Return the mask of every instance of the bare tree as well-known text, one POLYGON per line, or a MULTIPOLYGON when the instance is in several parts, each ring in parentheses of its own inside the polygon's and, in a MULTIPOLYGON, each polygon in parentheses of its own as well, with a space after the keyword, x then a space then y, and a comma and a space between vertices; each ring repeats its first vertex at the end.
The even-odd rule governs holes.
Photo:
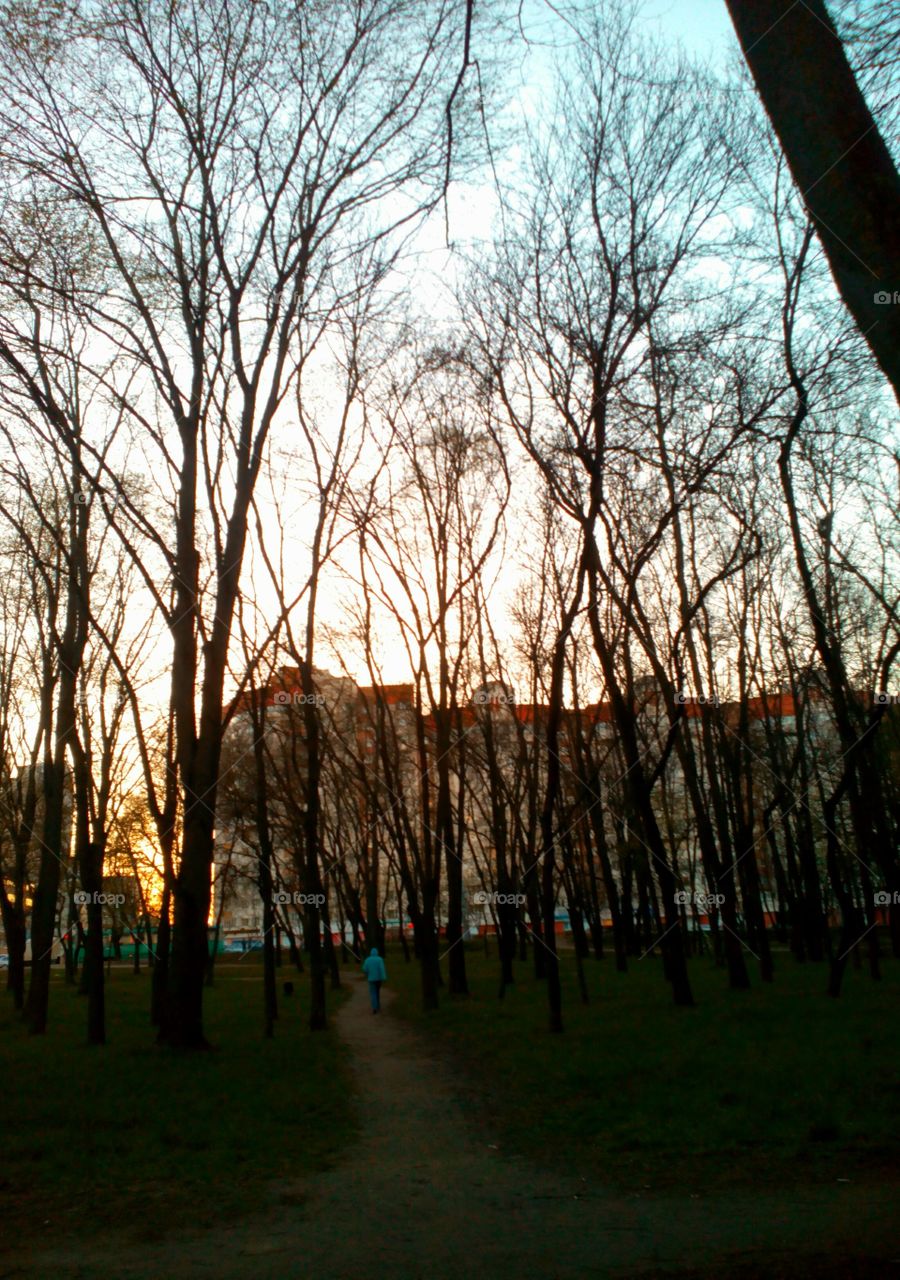
MULTIPOLYGON (((629 619, 637 575, 647 566, 671 523, 672 509, 635 505, 633 525, 641 539, 627 550, 628 569, 622 561, 620 477, 640 462, 631 440, 649 392, 648 345, 682 351, 703 349, 702 323, 685 319, 703 310, 704 289, 692 270, 711 246, 713 221, 723 204, 733 171, 722 134, 733 126, 713 85, 686 64, 673 69, 638 44, 626 15, 610 7, 603 25, 588 23, 577 46, 576 62, 556 120, 536 146, 533 167, 535 196, 526 205, 479 297, 470 306, 485 361, 511 423, 577 538, 580 558, 552 660, 555 679, 548 726, 548 767, 553 791, 557 741, 566 648, 579 610, 585 608, 624 754, 631 828, 639 832, 660 878, 668 919, 661 942, 677 1002, 692 1003, 675 910, 676 879, 650 798, 658 775, 643 759, 634 719, 633 690, 617 666, 622 636, 603 627, 600 599, 617 590, 620 618, 629 619)), ((547 804, 542 818, 545 847, 550 848, 551 814, 547 804)), ((728 448, 724 432, 718 450, 728 448)))
POLYGON ((393 379, 383 406, 388 426, 385 467, 396 461, 397 478, 381 507, 366 525, 365 538, 379 605, 388 612, 403 644, 424 716, 418 730, 421 761, 423 842, 432 849, 436 875, 442 867, 447 889, 447 948, 450 994, 467 994, 463 925, 463 866, 460 843, 465 811, 465 747, 468 730, 462 727, 463 680, 468 676, 470 640, 475 624, 474 586, 498 545, 510 481, 501 442, 489 405, 480 402, 465 360, 451 349, 432 349, 413 357, 411 370, 393 379))
POLYGON ((347 0, 325 7, 237 0, 196 0, 187 11, 156 0, 118 0, 110 9, 19 14, 5 33, 0 84, 6 162, 20 183, 38 183, 86 217, 103 248, 109 274, 101 289, 79 294, 99 342, 115 346, 120 366, 103 380, 104 391, 159 463, 170 496, 168 528, 152 528, 126 505, 115 525, 141 566, 145 588, 172 633, 172 695, 183 829, 180 864, 172 886, 175 919, 168 1003, 162 1034, 174 1045, 203 1046, 202 991, 206 957, 215 800, 221 746, 223 685, 253 496, 273 427, 337 301, 357 284, 346 268, 373 246, 372 269, 380 272, 397 247, 396 234, 435 198, 444 169, 440 145, 453 33, 449 6, 408 0, 347 0), (148 566, 147 549, 163 559, 173 587, 171 601, 148 566))

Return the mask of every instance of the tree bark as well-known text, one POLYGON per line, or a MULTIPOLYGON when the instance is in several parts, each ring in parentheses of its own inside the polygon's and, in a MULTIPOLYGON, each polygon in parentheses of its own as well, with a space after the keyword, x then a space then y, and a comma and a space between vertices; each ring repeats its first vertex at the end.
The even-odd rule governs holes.
POLYGON ((822 0, 726 0, 744 55, 829 262, 835 284, 896 395, 900 398, 900 177, 868 107, 822 0), (890 303, 878 302, 879 295, 889 295, 890 303))

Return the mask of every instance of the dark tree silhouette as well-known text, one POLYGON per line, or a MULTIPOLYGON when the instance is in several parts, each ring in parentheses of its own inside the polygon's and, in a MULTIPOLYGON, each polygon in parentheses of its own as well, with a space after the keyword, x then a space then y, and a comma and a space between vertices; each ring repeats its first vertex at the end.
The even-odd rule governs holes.
POLYGON ((900 398, 900 176, 853 73, 845 51, 822 0, 727 0, 728 8, 750 70, 830 264, 836 286, 881 367, 900 398))

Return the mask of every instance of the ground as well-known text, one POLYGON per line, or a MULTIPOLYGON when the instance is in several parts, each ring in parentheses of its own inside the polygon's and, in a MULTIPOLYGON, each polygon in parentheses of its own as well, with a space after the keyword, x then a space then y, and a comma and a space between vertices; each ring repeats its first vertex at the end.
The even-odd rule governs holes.
POLYGON ((168 1234, 160 1243, 135 1245, 123 1231, 90 1240, 83 1232, 64 1247, 34 1248, 0 1264, 1 1277, 142 1278, 193 1276, 358 1280, 369 1275, 452 1280, 482 1271, 493 1276, 559 1280, 577 1277, 792 1277, 900 1277, 897 1196, 895 1185, 834 1184, 787 1190, 780 1187, 701 1193, 617 1192, 596 1181, 534 1164, 525 1153, 510 1150, 479 1107, 473 1081, 462 1085, 457 1067, 451 1067, 439 1037, 427 1037, 392 1011, 393 993, 387 989, 383 1014, 372 1016, 362 982, 356 978, 335 1022, 349 1056, 360 1131, 332 1166, 283 1183, 269 1210, 203 1230, 168 1234))

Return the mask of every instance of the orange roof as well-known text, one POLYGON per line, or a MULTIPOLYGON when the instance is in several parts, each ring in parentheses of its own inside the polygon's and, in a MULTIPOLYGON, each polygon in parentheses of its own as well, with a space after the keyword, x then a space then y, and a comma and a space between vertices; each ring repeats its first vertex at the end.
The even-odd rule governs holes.
MULTIPOLYGON (((772 692, 748 699, 746 704, 749 718, 753 720, 796 716, 795 700, 792 694, 772 692)), ((415 689, 411 682, 359 687, 356 692, 363 703, 374 704, 379 700, 390 706, 415 706, 415 689)), ((256 690, 256 699, 269 706, 275 705, 277 696, 284 693, 301 693, 300 670, 283 666, 262 690, 256 690)), ((549 711, 547 704, 516 703, 510 706, 512 714, 520 724, 533 725, 546 721, 549 711)), ((610 702, 599 701, 581 708, 581 719, 586 726, 610 723, 614 719, 610 702)), ((254 695, 247 689, 238 694, 234 707, 236 713, 250 711, 254 695)), ((683 711, 686 718, 700 718, 704 704, 691 699, 684 704, 683 711)), ((477 716, 474 707, 462 706, 459 711, 463 722, 468 727, 475 723, 477 716)), ((739 701, 720 704, 728 720, 733 723, 740 709, 739 701)), ((564 721, 570 722, 576 717, 572 708, 563 710, 564 721)), ((822 697, 810 689, 810 700, 819 701, 822 697)), ((427 724, 432 727, 432 716, 426 715, 427 724)))
POLYGON ((374 686, 358 686, 358 694, 366 702, 375 702, 380 699, 389 705, 404 704, 414 705, 415 699, 413 683, 399 683, 374 686))

